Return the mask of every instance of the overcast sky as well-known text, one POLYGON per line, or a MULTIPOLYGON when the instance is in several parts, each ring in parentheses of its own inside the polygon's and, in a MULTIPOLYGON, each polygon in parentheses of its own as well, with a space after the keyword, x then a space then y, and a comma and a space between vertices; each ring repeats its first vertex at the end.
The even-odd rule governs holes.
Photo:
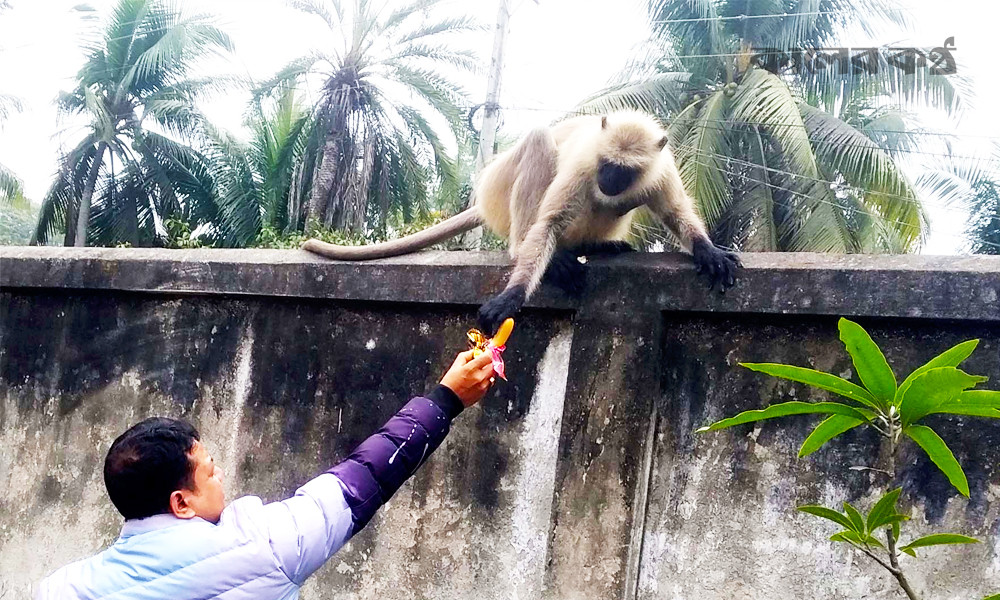
MULTIPOLYGON (((501 97, 504 133, 514 135, 533 126, 545 124, 606 83, 620 69, 648 31, 640 0, 531 0, 514 0, 501 97)), ((0 161, 24 179, 27 195, 37 201, 43 196, 52 176, 60 148, 80 140, 80 126, 58 122, 52 101, 60 90, 69 89, 83 58, 78 46, 85 26, 73 9, 82 0, 10 0, 12 9, 0 14, 0 93, 20 96, 26 108, 0 129, 0 161)), ((843 40, 843 44, 909 45, 930 48, 941 45, 947 37, 955 36, 959 72, 972 78, 976 96, 960 122, 927 112, 920 115, 931 130, 954 132, 961 138, 953 153, 987 157, 992 143, 1000 142, 1000 115, 995 107, 1000 96, 1000 80, 997 75, 996 25, 1000 12, 996 3, 988 0, 956 0, 946 3, 929 0, 902 0, 914 26, 910 32, 887 31, 867 40, 862 36, 843 40)), ((216 15, 236 42, 236 56, 226 69, 264 79, 291 60, 324 43, 323 29, 312 19, 287 7, 283 0, 199 0, 190 6, 216 15)), ((961 245, 965 216, 931 202, 932 231, 925 253, 954 253, 961 245)), ((232 130, 240 127, 246 97, 236 94, 215 100, 205 107, 213 121, 232 130)), ((445 0, 449 10, 475 15, 488 25, 496 20, 497 0, 445 0)), ((471 39, 484 62, 488 63, 493 41, 491 31, 471 39)), ((464 81, 472 97, 480 101, 485 94, 485 76, 475 76, 464 81)), ((90 0, 89 4, 105 15, 115 0, 90 0)))

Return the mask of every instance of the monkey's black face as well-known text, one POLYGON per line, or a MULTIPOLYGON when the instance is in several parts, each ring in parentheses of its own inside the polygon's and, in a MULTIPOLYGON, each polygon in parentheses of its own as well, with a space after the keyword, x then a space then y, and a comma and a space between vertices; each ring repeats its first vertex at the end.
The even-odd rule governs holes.
POLYGON ((612 162, 602 161, 599 166, 597 177, 598 186, 601 192, 608 196, 616 196, 624 192, 635 182, 638 177, 639 173, 637 169, 620 165, 612 162))

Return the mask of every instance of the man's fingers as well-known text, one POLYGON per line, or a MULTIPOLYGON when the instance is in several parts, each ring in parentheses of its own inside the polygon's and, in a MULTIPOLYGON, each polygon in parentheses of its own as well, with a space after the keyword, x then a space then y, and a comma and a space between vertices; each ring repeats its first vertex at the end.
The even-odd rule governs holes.
POLYGON ((472 370, 479 369, 485 366, 485 365, 492 364, 492 356, 488 353, 484 353, 479 356, 475 358, 470 360, 466 366, 472 370))
POLYGON ((468 350, 462 352, 458 354, 456 358, 455 363, 461 365, 465 365, 473 360, 473 350, 468 350))

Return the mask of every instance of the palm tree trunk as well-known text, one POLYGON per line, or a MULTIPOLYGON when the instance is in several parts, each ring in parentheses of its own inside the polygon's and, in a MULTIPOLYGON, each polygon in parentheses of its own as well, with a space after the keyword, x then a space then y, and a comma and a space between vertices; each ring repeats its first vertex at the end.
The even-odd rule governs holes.
POLYGON ((77 217, 77 221, 75 246, 80 247, 86 247, 87 233, 92 199, 103 158, 107 146, 107 142, 100 142, 93 160, 80 203, 79 211, 77 217))
POLYGON ((307 221, 314 220, 318 223, 323 223, 329 208, 330 196, 338 170, 339 160, 339 144, 335 134, 329 134, 324 144, 320 165, 316 170, 310 198, 307 216, 307 221))
POLYGON ((78 206, 69 203, 66 208, 66 218, 63 246, 69 247, 74 245, 74 239, 75 241, 78 206))

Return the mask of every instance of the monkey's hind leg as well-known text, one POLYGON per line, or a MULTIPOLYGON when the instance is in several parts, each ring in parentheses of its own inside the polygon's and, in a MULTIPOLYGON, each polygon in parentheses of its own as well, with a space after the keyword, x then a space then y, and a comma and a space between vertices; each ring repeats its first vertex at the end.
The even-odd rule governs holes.
POLYGON ((629 243, 622 240, 614 240, 610 241, 605 241, 587 242, 574 247, 571 251, 577 256, 614 256, 620 254, 636 252, 636 249, 629 243))
POLYGON ((556 249, 543 277, 543 282, 553 285, 561 289, 570 297, 579 298, 582 294, 586 285, 586 267, 577 259, 580 255, 572 250, 564 249, 556 249))

